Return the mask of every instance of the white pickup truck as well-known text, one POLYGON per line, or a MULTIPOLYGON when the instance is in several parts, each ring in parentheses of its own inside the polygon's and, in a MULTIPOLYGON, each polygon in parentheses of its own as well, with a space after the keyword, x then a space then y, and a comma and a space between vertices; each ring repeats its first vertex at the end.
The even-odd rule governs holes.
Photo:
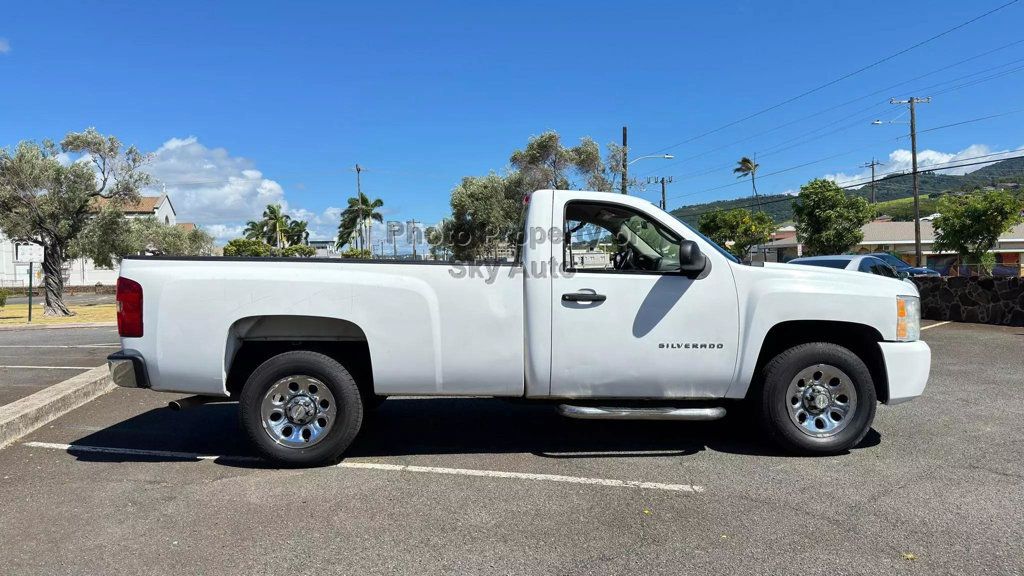
POLYGON ((337 460, 357 435, 365 413, 389 395, 515 397, 556 404, 563 415, 574 418, 712 420, 745 402, 757 414, 769 436, 787 449, 803 454, 835 454, 858 444, 873 422, 877 402, 894 405, 922 394, 930 369, 930 348, 920 340, 919 298, 915 287, 903 281, 854 272, 780 264, 746 265, 674 217, 642 199, 609 193, 540 190, 524 199, 524 237, 516 262, 489 264, 290 259, 136 257, 123 260, 116 294, 122 349, 108 358, 113 380, 122 386, 239 400, 241 423, 260 454, 285 465, 315 465, 337 460))

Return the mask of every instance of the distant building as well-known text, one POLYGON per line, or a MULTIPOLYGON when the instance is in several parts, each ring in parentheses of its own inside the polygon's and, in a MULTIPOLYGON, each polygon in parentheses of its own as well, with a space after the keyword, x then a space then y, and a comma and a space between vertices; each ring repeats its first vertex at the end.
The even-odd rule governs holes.
MULTIPOLYGON (((16 243, 0 234, 0 286, 27 287, 29 263, 42 261, 43 247, 33 243, 16 243)), ((166 225, 175 225, 188 230, 197 228, 193 223, 177 222, 175 210, 168 195, 144 196, 136 203, 121 208, 127 218, 153 217, 166 225)), ((65 263, 64 278, 66 284, 77 286, 92 286, 96 284, 113 285, 116 281, 118 274, 117 266, 109 268, 96 266, 91 259, 81 258, 65 263)), ((107 204, 107 199, 97 198, 90 211, 96 212, 107 204)), ((42 279, 41 265, 34 266, 35 277, 32 284, 38 285, 42 279)))
POLYGON ((320 258, 337 258, 341 256, 337 249, 335 240, 309 240, 308 245, 316 249, 315 257, 320 258))

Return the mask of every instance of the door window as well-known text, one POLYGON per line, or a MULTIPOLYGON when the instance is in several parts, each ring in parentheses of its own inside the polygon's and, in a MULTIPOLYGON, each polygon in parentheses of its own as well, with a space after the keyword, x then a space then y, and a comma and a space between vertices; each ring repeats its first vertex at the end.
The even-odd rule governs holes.
POLYGON ((563 252, 565 270, 590 272, 594 271, 656 273, 674 272, 679 270, 679 246, 680 238, 652 217, 630 208, 609 203, 587 202, 571 202, 566 207, 563 252))

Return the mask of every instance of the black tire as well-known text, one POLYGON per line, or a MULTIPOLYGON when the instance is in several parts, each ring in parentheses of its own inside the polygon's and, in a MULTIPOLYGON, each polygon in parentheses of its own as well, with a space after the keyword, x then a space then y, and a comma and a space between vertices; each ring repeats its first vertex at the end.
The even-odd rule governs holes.
MULTIPOLYGON (((863 361, 850 350, 836 344, 816 342, 799 345, 782 352, 768 363, 764 368, 759 410, 762 428, 778 445, 789 452, 807 455, 828 455, 842 453, 859 444, 870 429, 874 419, 877 401, 874 384, 869 370, 863 361), (790 397, 790 386, 801 372, 819 364, 830 365, 842 370, 850 380, 849 384, 856 393, 856 404, 852 409, 853 413, 841 428, 831 435, 817 437, 793 420, 800 414, 791 415, 789 402, 796 402, 796 397, 790 397)), ((816 371, 814 378, 820 378, 816 371)))
POLYGON ((242 391, 239 402, 239 412, 241 423, 251 442, 262 456, 278 464, 301 467, 322 465, 335 462, 351 444, 359 431, 363 420, 363 405, 358 387, 349 372, 338 362, 323 354, 303 350, 283 353, 273 357, 261 364, 249 377, 242 391), (289 447, 277 443, 264 427, 261 411, 261 405, 270 387, 280 380, 290 376, 307 376, 318 380, 328 387, 333 396, 336 413, 335 420, 322 439, 311 447, 289 447))

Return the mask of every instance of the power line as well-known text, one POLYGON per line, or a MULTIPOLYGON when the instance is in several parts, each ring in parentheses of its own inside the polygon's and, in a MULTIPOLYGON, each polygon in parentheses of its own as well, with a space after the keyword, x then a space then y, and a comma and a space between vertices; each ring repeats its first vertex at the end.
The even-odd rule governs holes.
MULTIPOLYGON (((800 164, 788 167, 765 174, 759 177, 762 179, 832 159, 850 154, 857 151, 872 147, 882 142, 898 141, 908 137, 904 135, 891 139, 887 139, 871 143, 862 147, 831 155, 800 164)), ((985 120, 1021 113, 1024 109, 1018 109, 1005 112, 934 127, 918 132, 929 132, 985 120)), ((720 190, 741 184, 740 182, 731 182, 722 185, 676 196, 668 199, 676 199, 720 190)), ((695 175, 682 175, 679 179, 686 179, 695 175)), ((819 135, 815 139, 841 130, 835 131, 819 135)), ((779 149, 764 155, 769 155, 785 150, 779 149)))
POLYGON ((1024 112, 1024 108, 1010 111, 962 121, 921 130, 918 130, 918 133, 930 132, 948 128, 972 123, 1006 116, 1024 112))
MULTIPOLYGON (((969 160, 978 160, 984 158, 990 158, 994 156, 1003 156, 1002 158, 978 162, 969 165, 984 163, 992 163, 1007 159, 1015 158, 1019 156, 1005 156, 1007 153, 1005 151, 947 161, 948 162, 934 164, 926 170, 919 170, 919 172, 929 172, 955 168, 960 166, 946 166, 952 162, 961 162, 969 160)), ((849 182, 840 187, 844 189, 852 189, 861 187, 870 182, 869 178, 864 178, 849 182)), ((878 175, 879 180, 891 177, 899 177, 911 175, 911 172, 901 171, 893 171, 878 175)), ((670 198, 673 199, 688 196, 686 194, 670 198)))
MULTIPOLYGON (((797 165, 791 166, 762 175, 761 179, 781 174, 829 160, 848 155, 877 145, 878 141, 866 145, 839 153, 827 156, 797 165)), ((722 185, 673 197, 673 199, 701 194, 731 187, 742 184, 742 182, 734 182, 722 185)), ((896 138, 886 138, 884 142, 896 141, 896 138)))
POLYGON ((1024 66, 1018 66, 1017 68, 1011 69, 966 83, 950 87, 938 92, 935 92, 936 95, 940 95, 949 92, 967 87, 973 86, 987 81, 1000 78, 1024 69, 1024 66))
MULTIPOLYGON (((951 165, 934 165, 931 167, 917 170, 920 173, 927 173, 996 162, 1009 159, 1024 158, 1024 154, 1012 156, 1006 156, 997 160, 984 160, 951 165)), ((688 217, 699 216, 708 213, 741 208, 751 208, 756 206, 757 204, 752 203, 738 206, 733 206, 729 208, 719 208, 706 210, 687 214, 688 217)), ((761 200, 760 204, 770 204, 787 201, 791 202, 797 198, 795 196, 787 196, 770 200, 761 200)), ((890 172, 892 173, 880 175, 882 179, 889 177, 890 178, 911 176, 912 174, 908 172, 890 172)), ((863 187, 864 182, 857 184, 848 184, 843 186, 839 186, 840 189, 847 190, 863 187)), ((969 158, 963 160, 970 160, 976 158, 982 158, 997 154, 992 154, 969 158)))
MULTIPOLYGON (((861 96, 772 128, 702 153, 683 158, 677 161, 661 166, 662 169, 687 162, 709 154, 801 122, 828 112, 882 93, 890 93, 899 87, 1004 49, 1024 42, 1024 40, 1018 40, 928 72, 919 76, 861 96)), ((914 90, 914 92, 924 92, 954 82, 966 79, 1024 61, 1022 58, 952 78, 914 90)), ((936 94, 942 94, 1004 76, 1024 68, 1024 66, 1007 70, 990 76, 942 89, 936 94)), ((851 113, 820 127, 816 131, 839 123, 856 115, 888 104, 888 98, 851 113)), ((732 165, 709 169, 703 172, 677 176, 682 179, 703 175, 732 165)), ((761 156, 767 155, 761 152, 761 156)))
POLYGON ((1018 2, 1020 0, 1012 0, 982 14, 915 44, 842 76, 799 94, 786 100, 768 107, 716 128, 702 133, 675 144, 656 150, 652 154, 663 152, 718 132, 786 105, 873 68, 962 28, 1018 2))

